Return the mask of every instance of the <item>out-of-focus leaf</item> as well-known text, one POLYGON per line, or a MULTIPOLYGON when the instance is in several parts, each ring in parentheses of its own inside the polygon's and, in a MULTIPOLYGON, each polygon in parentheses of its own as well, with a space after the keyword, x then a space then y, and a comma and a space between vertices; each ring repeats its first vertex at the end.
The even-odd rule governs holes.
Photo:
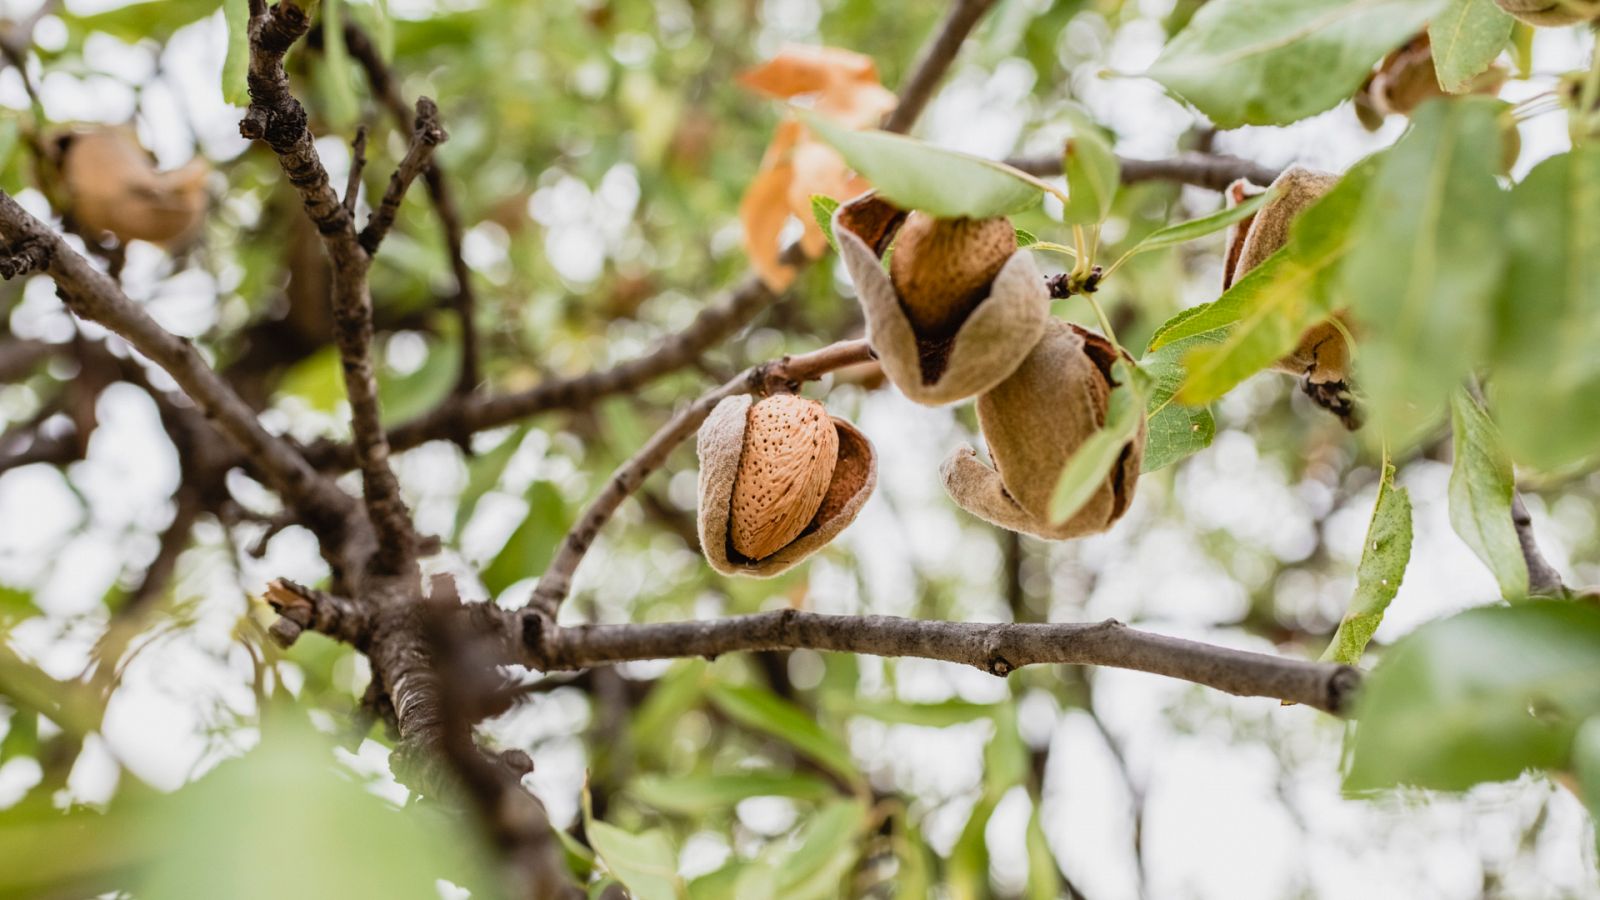
POLYGON ((861 851, 861 836, 866 824, 866 808, 860 801, 837 801, 822 809, 803 826, 799 844, 792 849, 782 844, 774 844, 739 878, 737 894, 741 899, 768 897, 784 900, 823 900, 847 895, 842 888, 842 881, 854 867, 861 851))
POLYGON ((1043 831, 1039 810, 1036 803, 1028 822, 1025 839, 1028 856, 1028 877, 1024 897, 1028 900, 1056 900, 1061 894, 1061 880, 1054 856, 1043 831))
POLYGON ((384 421, 390 424, 407 421, 435 408, 448 396, 456 383, 461 362, 462 350, 459 340, 429 340, 427 354, 421 366, 406 375, 398 377, 387 377, 380 371, 379 393, 384 421))
POLYGON ((1120 181, 1120 164, 1110 144, 1085 111, 1075 105, 1069 105, 1065 112, 1073 127, 1073 135, 1066 144, 1063 168, 1068 185, 1068 195, 1063 214, 1065 223, 1078 225, 1099 225, 1109 216, 1120 181))
POLYGON ((591 844, 606 867, 629 891, 638 900, 680 900, 687 897, 687 887, 677 871, 676 852, 666 834, 659 830, 648 830, 635 835, 607 823, 587 818, 586 833, 591 844))
POLYGON ((1212 234, 1251 216, 1272 197, 1273 193, 1269 190, 1251 197, 1236 205, 1209 215, 1162 227, 1145 236, 1124 254, 1124 259, 1141 253, 1178 245, 1212 234))
MULTIPOLYGON (((1572 767, 1584 800, 1593 820, 1600 821, 1600 717, 1591 717, 1582 724, 1575 735, 1572 751, 1572 767)), ((1597 847, 1600 847, 1600 834, 1596 834, 1597 847)))
POLYGON ((1448 492, 1450 521, 1453 528, 1495 575, 1503 597, 1512 600, 1522 599, 1529 590, 1529 573, 1512 517, 1515 484, 1513 467, 1503 448, 1498 430, 1485 412, 1464 390, 1458 389, 1452 397, 1453 463, 1448 492))
POLYGON ((946 887, 952 900, 987 900, 992 895, 989 886, 989 857, 986 839, 986 828, 998 800, 986 791, 975 804, 961 833, 951 850, 946 869, 946 887))
POLYGON ((1030 231, 1020 228, 1015 228, 1015 237, 1018 248, 1025 248, 1039 242, 1038 237, 1030 231))
POLYGON ((34 601, 32 592, 23 590, 0 583, 0 628, 8 627, 24 619, 37 615, 40 611, 34 601))
POLYGON ((553 484, 545 481, 535 481, 528 490, 529 509, 526 517, 492 561, 481 572, 483 583, 491 594, 497 594, 517 581, 542 573, 550 561, 557 545, 571 525, 565 501, 553 484))
POLYGON ((1008 702, 997 706, 994 720, 995 726, 994 733, 985 748, 984 759, 984 780, 986 792, 997 799, 1014 786, 1024 783, 1030 773, 1031 763, 1029 751, 1018 730, 1015 704, 1008 702))
POLYGON ((278 394, 295 397, 306 404, 312 410, 325 413, 333 413, 345 397, 337 348, 327 346, 296 363, 285 373, 277 388, 278 394))
POLYGON ((454 531, 455 537, 458 541, 462 531, 471 520, 482 497, 497 486, 507 466, 521 445, 527 431, 526 425, 514 430, 491 449, 477 454, 467 461, 468 479, 458 503, 458 509, 454 531))
POLYGON ((1352 231, 1359 237, 1341 268, 1342 291, 1363 331, 1355 377, 1368 397, 1375 436, 1385 436, 1396 451, 1409 448, 1435 424, 1452 390, 1484 353, 1490 331, 1491 305, 1507 255, 1502 234, 1507 196, 1497 181, 1501 158, 1499 116, 1504 105, 1486 97, 1468 97, 1428 102, 1414 114, 1412 128, 1381 160, 1352 231))
POLYGON ((672 725, 686 712, 698 704, 704 692, 707 664, 702 658, 676 661, 664 676, 660 677, 632 720, 634 733, 653 736, 652 740, 640 743, 641 753, 661 758, 669 746, 672 725))
POLYGON ((954 699, 931 703, 914 703, 895 700, 879 700, 848 697, 839 702, 835 708, 838 712, 849 715, 863 715, 888 723, 940 728, 991 718, 997 706, 954 699))
POLYGON ((714 683, 708 689, 709 696, 720 712, 738 724, 766 733, 786 742, 807 756, 850 782, 859 781, 860 775, 848 749, 839 737, 825 730, 805 710, 763 689, 751 686, 714 683))
POLYGON ((895 879, 896 897, 919 898, 932 896, 936 869, 936 861, 933 853, 927 845, 919 827, 910 821, 909 817, 903 810, 896 815, 894 835, 892 842, 898 866, 895 879))
POLYGON ((1321 656, 1323 660, 1353 665, 1358 662, 1399 588, 1409 561, 1412 547, 1412 509, 1407 490, 1394 485, 1395 468, 1385 460, 1373 514, 1363 544, 1355 592, 1330 644, 1321 656))
POLYGON ((1370 160, 1349 171, 1335 188, 1295 219, 1287 244, 1233 284, 1217 301, 1179 314, 1160 328, 1150 341, 1152 351, 1188 337, 1221 334, 1224 339, 1213 345, 1200 344, 1184 356, 1185 379, 1176 396, 1178 402, 1193 406, 1208 403, 1293 350, 1306 329, 1327 316, 1336 306, 1337 273, 1346 254, 1358 239, 1353 221, 1360 208, 1375 164, 1370 160))
POLYGON ((1142 472, 1149 473, 1170 465, 1209 446, 1215 436, 1215 420, 1209 407, 1191 407, 1175 402, 1174 397, 1187 374, 1182 363, 1185 354, 1198 345, 1220 343, 1224 336, 1219 332, 1192 336, 1166 344, 1159 349, 1145 354, 1138 365, 1149 376, 1151 385, 1146 409, 1147 433, 1142 472))
POLYGON ((837 253, 838 249, 832 228, 832 217, 840 202, 824 195, 813 194, 811 198, 812 215, 817 225, 822 231, 829 245, 837 253))
POLYGON ((227 29, 228 39, 222 72, 222 90, 224 101, 239 107, 248 103, 248 97, 246 80, 248 65, 249 46, 248 31, 248 0, 223 0, 222 6, 227 29))
POLYGON ((1441 7, 1443 0, 1213 0, 1200 8, 1187 27, 1170 41, 1146 74, 1200 109, 1220 127, 1285 124, 1328 110, 1353 94, 1382 56, 1415 35, 1441 7))
POLYGON ((1112 377, 1116 384, 1110 394, 1106 415, 1101 428, 1082 442, 1064 466, 1052 495, 1048 511, 1051 521, 1058 523, 1068 521, 1098 491, 1128 443, 1136 434, 1145 413, 1145 394, 1139 383, 1138 371, 1120 358, 1112 366, 1112 377))
POLYGON ((687 815, 703 815, 716 811, 725 811, 737 802, 752 797, 777 796, 809 801, 818 801, 835 795, 838 791, 828 782, 814 776, 778 771, 748 771, 717 775, 642 776, 629 787, 628 792, 643 803, 666 811, 687 815))
POLYGON ((146 39, 164 42, 172 33, 185 26, 214 13, 218 7, 218 0, 147 0, 117 7, 103 12, 87 15, 76 15, 68 12, 61 14, 70 31, 80 35, 95 32, 105 33, 128 43, 135 43, 146 39))
POLYGON ((1447 0, 1443 10, 1428 26, 1431 52, 1439 83, 1447 92, 1460 93, 1468 90, 1474 77, 1485 71, 1506 46, 1515 20, 1492 0, 1447 0))
POLYGON ((740 877, 751 864, 737 858, 731 860, 716 870, 692 879, 688 885, 688 893, 691 900, 749 900, 738 893, 740 877))
POLYGON ((353 71, 344 39, 343 22, 343 0, 321 0, 324 48, 322 66, 318 74, 318 83, 323 88, 324 114, 334 127, 343 128, 355 122, 359 115, 359 103, 353 89, 353 71))
POLYGON ((1364 685, 1358 700, 1354 749, 1344 787, 1354 792, 1408 785, 1445 790, 1463 790, 1477 783, 1515 778, 1525 770, 1560 767, 1566 764, 1578 723, 1600 711, 1600 608, 1563 601, 1537 601, 1512 607, 1477 608, 1424 626, 1391 647, 1364 685))
POLYGON ((903 208, 920 210, 940 218, 984 218, 1014 214, 1037 204, 1045 188, 1041 181, 1001 163, 932 146, 916 139, 880 131, 851 131, 822 116, 801 110, 802 120, 822 139, 839 151, 848 163, 890 201, 903 208))
POLYGON ((1600 144, 1591 142, 1540 163, 1512 192, 1507 238, 1510 254, 1495 321, 1495 370, 1489 384, 1491 406, 1513 459, 1541 469, 1554 470, 1588 461, 1600 454, 1600 356, 1594 349, 1600 342, 1600 144))
POLYGON ((566 829, 551 829, 561 844, 568 868, 580 882, 588 879, 595 866, 595 855, 593 850, 579 841, 566 829))
POLYGON ((333 897, 437 898, 436 880, 445 878, 471 888, 474 896, 495 896, 494 879, 481 877, 482 857, 463 841, 472 832, 447 819, 394 808, 352 780, 335 772, 331 745, 306 726, 287 716, 264 732, 263 744, 246 756, 225 763, 199 781, 164 799, 146 826, 160 834, 160 852, 153 855, 132 893, 141 897, 230 897, 234 898, 333 897), (295 864, 262 849, 279 845, 293 835, 295 864))

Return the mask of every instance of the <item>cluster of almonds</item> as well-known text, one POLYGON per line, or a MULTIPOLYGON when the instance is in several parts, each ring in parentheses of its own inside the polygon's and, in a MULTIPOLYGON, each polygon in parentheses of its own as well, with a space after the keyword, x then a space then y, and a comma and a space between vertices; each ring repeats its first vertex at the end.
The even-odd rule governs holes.
MULTIPOLYGON (((977 413, 994 467, 981 462, 972 447, 959 447, 942 466, 943 483, 954 501, 974 515, 1006 529, 1060 540, 1108 530, 1128 508, 1143 459, 1145 431, 1143 421, 1092 498, 1065 522, 1052 522, 1047 510, 1066 461, 1105 423, 1119 350, 1102 336, 1051 318, 1049 291, 1030 254, 1018 249, 1014 229, 1007 219, 943 219, 901 209, 870 193, 838 208, 832 229, 863 308, 870 340, 888 379, 911 400, 934 407, 977 397, 977 413), (888 271, 880 259, 893 243, 888 271)), ((722 400, 700 430, 699 539, 712 568, 727 574, 771 576, 788 569, 824 545, 853 520, 875 485, 876 451, 850 423, 829 416, 821 403, 791 394, 777 394, 756 400, 744 394, 722 400)))

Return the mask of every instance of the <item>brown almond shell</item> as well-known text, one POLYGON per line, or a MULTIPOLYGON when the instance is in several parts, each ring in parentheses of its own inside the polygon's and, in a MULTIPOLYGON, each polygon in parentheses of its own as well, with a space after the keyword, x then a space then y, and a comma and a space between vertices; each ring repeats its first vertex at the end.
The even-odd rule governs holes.
POLYGON ((1020 250, 1011 255, 992 282, 989 291, 950 338, 934 341, 918 336, 880 258, 906 214, 871 193, 842 205, 835 213, 832 226, 842 259, 854 285, 866 320, 869 339, 889 380, 908 398, 923 405, 938 406, 959 402, 990 389, 1012 374, 1041 335, 1049 313, 1050 296, 1042 276, 1028 251, 1020 250))
POLYGON ((697 447, 700 462, 699 483, 698 537, 705 557, 714 570, 727 575, 774 577, 798 564, 832 540, 855 519, 875 487, 877 474, 876 451, 865 435, 844 419, 831 417, 839 438, 837 459, 829 485, 817 513, 797 538, 763 559, 748 559, 737 552, 730 541, 732 501, 753 397, 738 394, 720 401, 698 432, 697 447))
POLYGON ((963 509, 996 526, 1050 540, 1065 540, 1106 531, 1124 514, 1131 503, 1142 462, 1147 430, 1143 421, 1100 488, 1073 517, 1057 525, 1047 515, 1051 495, 1068 460, 1105 420, 1111 388, 1108 372, 1118 353, 1109 340, 1077 326, 1051 319, 1042 338, 1013 375, 978 399, 975 410, 994 466, 984 464, 970 446, 959 447, 943 464, 940 471, 948 494, 963 509))

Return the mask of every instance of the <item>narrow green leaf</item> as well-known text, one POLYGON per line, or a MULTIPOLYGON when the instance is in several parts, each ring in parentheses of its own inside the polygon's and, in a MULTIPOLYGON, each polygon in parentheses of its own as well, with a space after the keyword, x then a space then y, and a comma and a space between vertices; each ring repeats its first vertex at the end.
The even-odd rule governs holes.
POLYGON ((1015 228, 1015 235, 1018 248, 1024 248, 1030 246, 1039 242, 1038 237, 1030 231, 1020 228, 1015 228))
POLYGON ((939 148, 912 138, 880 131, 851 131, 820 115, 800 109, 799 116, 814 133, 841 153, 846 162, 888 199, 902 208, 920 210, 941 218, 984 218, 1014 214, 1035 205, 1048 187, 1034 177, 999 162, 939 148))
POLYGON ((491 594, 497 594, 519 580, 535 576, 543 571, 553 556, 555 548, 565 534, 570 522, 564 499, 554 485, 546 481, 536 481, 530 487, 527 494, 529 509, 526 517, 492 561, 481 572, 482 581, 491 594))
MULTIPOLYGON (((1588 718, 1580 727, 1575 736, 1572 751, 1572 767, 1577 779, 1584 800, 1593 821, 1600 821, 1600 716, 1588 718)), ((1596 831, 1597 849, 1600 849, 1600 831, 1596 831)))
POLYGON ((1448 488, 1449 514, 1452 527, 1494 574, 1504 599, 1522 600, 1529 591, 1529 574, 1512 517, 1515 480, 1512 464, 1501 443, 1499 432, 1484 410, 1464 390, 1458 389, 1452 396, 1453 465, 1448 488))
POLYGON ((1489 382, 1490 403, 1512 457, 1547 472, 1584 463, 1600 456, 1600 355, 1594 351, 1600 344, 1600 143, 1591 142, 1540 163, 1512 192, 1507 234, 1510 255, 1495 318, 1494 372, 1489 382))
POLYGON ((825 195, 813 194, 810 199, 813 218, 826 238, 830 247, 837 253, 838 247, 833 233, 832 220, 835 211, 839 205, 838 201, 825 195))
POLYGON ((861 838, 866 826, 867 812, 865 805, 858 800, 837 801, 822 809, 802 829, 799 845, 773 861, 776 874, 777 896, 788 900, 825 900, 846 895, 844 880, 853 869, 863 848, 861 838))
POLYGON ((1477 783, 1513 779, 1526 770, 1562 767, 1567 763, 1578 724, 1600 711, 1600 608, 1563 601, 1538 601, 1517 606, 1477 608, 1424 626, 1389 649, 1359 694, 1353 752, 1344 787, 1353 792, 1407 785, 1445 790, 1463 790, 1477 783))
POLYGON ((1429 24, 1428 31, 1432 56, 1440 85, 1448 92, 1461 93, 1466 91, 1475 77, 1487 69, 1508 43, 1515 20, 1492 0, 1447 0, 1444 10, 1429 24))
POLYGON ((788 772, 755 770, 718 775, 642 776, 627 789, 629 794, 644 803, 665 811, 694 816, 725 811, 738 802, 751 797, 776 796, 809 801, 823 800, 837 793, 832 784, 818 777, 788 772))
POLYGON ((708 695, 719 711, 738 724, 769 734, 788 743, 804 754, 850 782, 858 781, 861 777, 848 750, 839 738, 823 729, 809 712, 759 687, 717 683, 710 686, 708 695))
POLYGON ((325 114, 334 127, 344 127, 354 122, 359 115, 359 104, 352 85, 353 71, 345 44, 343 26, 344 0, 321 0, 324 42, 324 58, 319 81, 324 89, 323 97, 326 107, 325 114))
POLYGON ((1267 191, 1247 199, 1241 203, 1206 216, 1166 226, 1147 235, 1125 253, 1124 258, 1150 251, 1182 244, 1214 233, 1251 216, 1272 197, 1272 191, 1267 191))
POLYGON ((1488 98, 1470 97, 1428 102, 1415 113, 1411 130, 1382 158, 1353 230, 1360 237, 1341 269, 1342 291, 1363 331, 1355 378, 1369 398, 1374 437, 1386 437, 1396 453, 1409 448, 1433 426, 1445 408, 1449 393, 1482 357, 1490 332, 1491 302, 1499 284, 1506 254, 1502 233, 1507 196, 1497 183, 1501 157, 1499 117, 1504 105, 1488 98))
POLYGON ((1188 373, 1175 398, 1186 405, 1196 406, 1211 402, 1293 350, 1306 329, 1327 317, 1339 304, 1337 271, 1360 236, 1352 223, 1362 205, 1375 164, 1370 160, 1349 171, 1335 188, 1295 219, 1286 245, 1240 279, 1216 301, 1168 322, 1151 340, 1153 350, 1187 337, 1221 333, 1226 336, 1214 346, 1198 346, 1185 356, 1183 364, 1188 373))
POLYGON ((1170 41, 1146 74, 1197 107, 1222 128, 1290 123, 1331 108, 1353 94, 1382 56, 1415 35, 1440 8, 1443 0, 1212 0, 1200 8, 1183 31, 1170 41))
POLYGON ((639 900, 680 900, 687 897, 687 888, 677 871, 676 852, 666 834, 659 830, 648 830, 635 835, 609 824, 589 818, 586 810, 586 834, 592 847, 611 873, 639 900))
POLYGON ((1215 434, 1215 420, 1209 407, 1191 407, 1175 402, 1175 395, 1188 373, 1181 361, 1189 351, 1197 346, 1220 343, 1224 337, 1219 333, 1197 335, 1163 345, 1159 350, 1147 352, 1139 364, 1150 378, 1151 386, 1146 408, 1147 435, 1142 468, 1143 474, 1156 471, 1210 446, 1215 434))
POLYGON ((223 0, 222 6, 228 38, 222 72, 222 93, 225 101, 237 107, 248 104, 247 77, 249 48, 248 43, 248 0, 223 0))
POLYGON ((953 900, 987 900, 991 895, 989 888, 989 857, 986 839, 986 829, 999 798, 985 792, 975 804, 961 833, 950 852, 946 872, 946 886, 953 900))
POLYGON ((1099 225, 1109 216, 1120 181, 1120 164, 1106 138, 1085 111, 1075 106, 1069 106, 1066 113, 1073 127, 1073 135, 1066 144, 1063 168, 1068 186, 1068 195, 1063 214, 1065 223, 1086 226, 1099 225))
POLYGON ((887 723, 942 728, 991 718, 996 708, 993 704, 982 704, 959 700, 948 700, 935 703, 912 703, 893 700, 878 700, 849 697, 838 703, 836 708, 839 713, 847 715, 864 715, 887 723))
POLYGON ((1321 659, 1353 665, 1358 662, 1401 584, 1410 558, 1413 540, 1412 509, 1407 490, 1394 485, 1395 468, 1385 460, 1374 510, 1363 544, 1355 592, 1330 644, 1321 659))
POLYGON ((1025 840, 1028 856, 1028 877, 1024 894, 1025 900, 1054 900, 1061 896, 1061 879, 1054 855, 1044 833, 1036 796, 1035 803, 1027 825, 1025 840))
POLYGON ((1144 416, 1145 402, 1143 394, 1136 383, 1133 369, 1119 358, 1112 368, 1112 376, 1116 384, 1110 394, 1106 416, 1101 428, 1083 442, 1068 460, 1057 481, 1048 510, 1051 521, 1058 523, 1068 521, 1097 492, 1127 444, 1134 437, 1144 416))

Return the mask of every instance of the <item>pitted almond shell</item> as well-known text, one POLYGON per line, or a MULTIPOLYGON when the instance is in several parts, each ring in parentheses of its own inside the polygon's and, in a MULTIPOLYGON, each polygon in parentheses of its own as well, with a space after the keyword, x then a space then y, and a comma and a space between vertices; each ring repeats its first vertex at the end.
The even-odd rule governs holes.
POLYGON ((1013 375, 977 400, 977 415, 994 467, 984 464, 971 446, 960 447, 942 464, 941 472, 947 492, 958 505, 980 518, 1004 528, 1052 540, 1063 540, 1106 531, 1124 514, 1131 503, 1142 462, 1147 430, 1143 422, 1096 493, 1073 517, 1057 525, 1049 520, 1048 506, 1062 470, 1080 445, 1104 423, 1111 389, 1109 373, 1118 352, 1107 339, 1077 326, 1051 319, 1042 338, 1013 375))
POLYGON ((950 338, 987 294, 995 277, 1018 248, 1013 225, 1003 217, 983 219, 940 219, 916 210, 909 215, 897 234, 889 267, 891 282, 920 341, 950 338))
POLYGON ((890 381, 911 400, 929 406, 952 404, 989 390, 1014 372, 1042 333, 1051 303, 1045 283, 1029 252, 1019 249, 1007 259, 984 297, 947 340, 925 340, 918 336, 880 259, 905 217, 905 212, 870 193, 840 206, 833 220, 834 234, 843 260, 855 287, 867 323, 868 337, 890 381))
POLYGON ((822 403, 793 394, 778 394, 757 401, 750 407, 732 499, 730 541, 737 552, 750 559, 765 558, 797 537, 814 517, 830 483, 837 458, 838 434, 822 403))
POLYGON ((764 558, 752 559, 736 551, 732 539, 733 500, 754 398, 748 395, 737 395, 721 401, 702 425, 696 441, 700 464, 699 487, 698 534, 703 554, 714 570, 729 575, 772 577, 788 570, 827 544, 856 518, 875 486, 877 471, 876 450, 861 432, 840 417, 829 418, 837 433, 837 455, 830 480, 818 508, 797 537, 764 558))
MULTIPOLYGON (((1277 195, 1251 217, 1240 222, 1230 230, 1224 272, 1224 291, 1287 243, 1294 219, 1337 185, 1339 176, 1295 166, 1285 171, 1272 183, 1277 195)), ((1328 319, 1311 327, 1302 335, 1296 350, 1273 365, 1277 370, 1307 377, 1316 384, 1343 382, 1348 375, 1350 351, 1343 333, 1328 319)), ((1230 186, 1226 194, 1230 207, 1262 192, 1263 188, 1242 180, 1230 186)))

